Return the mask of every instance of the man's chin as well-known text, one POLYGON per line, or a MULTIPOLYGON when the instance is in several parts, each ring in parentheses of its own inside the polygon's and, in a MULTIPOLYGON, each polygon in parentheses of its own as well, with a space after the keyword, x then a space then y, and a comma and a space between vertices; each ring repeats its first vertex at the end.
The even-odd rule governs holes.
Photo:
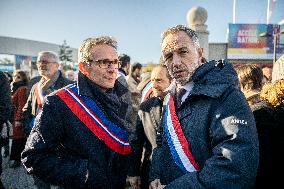
POLYGON ((181 85, 182 86, 183 86, 190 81, 190 78, 178 78, 180 79, 176 79, 176 83, 181 85))

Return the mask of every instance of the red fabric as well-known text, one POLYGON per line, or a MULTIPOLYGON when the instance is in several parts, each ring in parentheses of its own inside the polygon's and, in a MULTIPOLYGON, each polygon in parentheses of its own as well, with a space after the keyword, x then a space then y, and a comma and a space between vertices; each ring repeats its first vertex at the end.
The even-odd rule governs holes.
POLYGON ((38 89, 39 85, 39 83, 36 83, 38 84, 34 84, 36 85, 35 88, 35 94, 38 106, 38 107, 42 108, 42 101, 40 97, 41 93, 40 95, 38 90, 40 89, 38 89))
POLYGON ((13 139, 18 139, 25 138, 26 136, 24 132, 24 128, 22 124, 20 127, 16 127, 15 125, 15 121, 21 121, 22 119, 22 110, 27 100, 27 98, 26 94, 27 88, 26 86, 22 86, 17 89, 12 97, 12 101, 14 109, 13 126, 13 139))
POLYGON ((153 91, 152 86, 147 92, 145 95, 144 99, 142 100, 145 101, 150 97, 150 95, 153 91))
MULTIPOLYGON (((192 154, 190 149, 190 145, 185 137, 181 127, 180 123, 176 114, 171 114, 171 118, 173 122, 174 129, 176 133, 181 145, 183 149, 183 150, 191 163, 196 170, 200 170, 200 169, 192 154)), ((175 112, 175 109, 173 97, 171 95, 169 104, 170 112, 175 112)))

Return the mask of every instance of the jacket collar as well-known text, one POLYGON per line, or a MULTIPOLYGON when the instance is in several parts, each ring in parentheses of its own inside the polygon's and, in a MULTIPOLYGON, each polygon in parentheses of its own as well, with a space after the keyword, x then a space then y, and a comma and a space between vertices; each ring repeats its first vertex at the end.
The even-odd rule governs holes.
POLYGON ((238 87, 238 78, 236 73, 231 63, 226 62, 222 62, 223 66, 220 66, 218 62, 214 61, 210 61, 201 65, 195 72, 192 77, 192 81, 194 82, 194 86, 190 94, 191 95, 203 95, 208 96, 213 98, 217 98, 221 96, 228 87, 232 87, 232 86, 236 88, 238 87))
MULTIPOLYGON (((104 93, 101 89, 98 85, 91 81, 90 79, 80 72, 79 71, 77 83, 78 89, 78 94, 81 95, 87 96, 93 98, 94 98, 94 92, 98 91, 102 93, 104 93)), ((115 92, 118 97, 119 97, 128 92, 128 89, 121 84, 121 83, 116 80, 114 87, 115 88, 109 89, 105 92, 106 93, 113 93, 115 92)))

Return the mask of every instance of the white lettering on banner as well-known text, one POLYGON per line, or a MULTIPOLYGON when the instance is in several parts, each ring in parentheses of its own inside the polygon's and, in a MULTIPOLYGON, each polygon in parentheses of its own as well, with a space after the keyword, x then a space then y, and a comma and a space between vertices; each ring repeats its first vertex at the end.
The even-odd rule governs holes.
POLYGON ((258 43, 257 32, 257 30, 239 30, 237 36, 237 42, 240 43, 258 43))
POLYGON ((258 41, 257 37, 238 37, 237 40, 238 43, 258 43, 258 41))
POLYGON ((257 30, 239 30, 238 32, 238 36, 257 36, 257 30))
POLYGON ((231 123, 236 124, 238 124, 247 125, 247 121, 243 120, 236 119, 232 119, 231 122, 231 123))

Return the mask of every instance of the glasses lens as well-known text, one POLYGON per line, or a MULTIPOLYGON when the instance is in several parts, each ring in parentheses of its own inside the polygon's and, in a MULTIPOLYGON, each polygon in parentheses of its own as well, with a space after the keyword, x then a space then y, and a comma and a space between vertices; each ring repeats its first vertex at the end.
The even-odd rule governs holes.
POLYGON ((42 61, 37 61, 37 64, 44 64, 55 63, 53 62, 49 62, 44 60, 42 61))
POLYGON ((117 69, 118 69, 119 64, 118 60, 114 60, 112 61, 108 60, 104 59, 106 60, 98 60, 94 62, 98 65, 99 65, 100 68, 104 68, 105 69, 111 67, 117 69))

